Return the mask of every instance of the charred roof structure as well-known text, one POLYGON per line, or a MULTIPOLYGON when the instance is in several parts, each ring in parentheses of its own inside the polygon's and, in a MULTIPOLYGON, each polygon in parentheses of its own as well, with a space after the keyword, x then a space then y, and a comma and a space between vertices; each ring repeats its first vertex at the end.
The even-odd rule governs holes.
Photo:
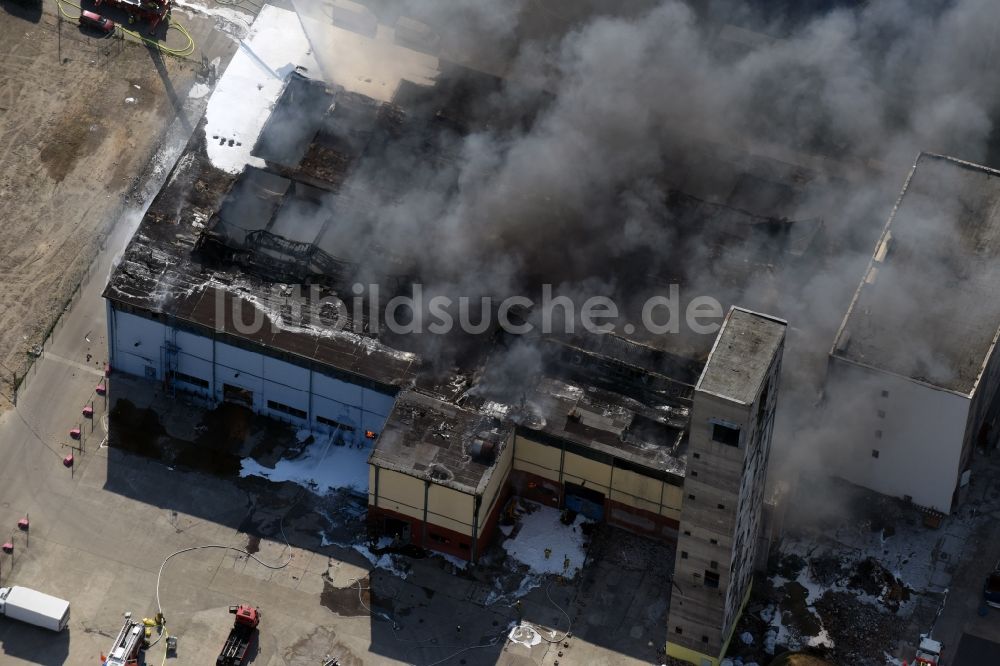
MULTIPOLYGON (((283 66, 290 72, 273 99, 255 99, 266 119, 253 128, 253 148, 201 126, 145 215, 105 288, 112 362, 116 370, 152 379, 213 404, 228 402, 335 437, 339 444, 370 448, 367 519, 374 532, 475 562, 495 533, 510 493, 652 536, 674 540, 680 523, 690 435, 715 331, 666 336, 640 335, 632 324, 610 332, 515 333, 489 321, 480 332, 403 333, 387 324, 372 296, 408 295, 415 286, 461 285, 477 295, 537 294, 548 286, 603 274, 605 290, 624 306, 618 322, 638 321, 641 302, 667 285, 702 283, 704 274, 689 275, 691 254, 702 256, 723 303, 738 295, 749 277, 772 280, 782 267, 808 259, 823 238, 821 220, 790 221, 778 212, 794 206, 795 188, 713 170, 726 195, 682 190, 668 178, 651 183, 661 226, 672 242, 634 243, 608 254, 621 230, 597 215, 586 227, 596 236, 584 252, 546 221, 592 215, 578 202, 526 196, 498 214, 513 219, 496 226, 489 211, 430 205, 415 225, 397 202, 426 191, 437 195, 466 187, 460 164, 471 143, 528 132, 551 101, 543 92, 510 109, 495 103, 503 80, 444 62, 431 83, 398 80, 390 97, 363 76, 343 87, 312 80, 291 65, 264 62, 272 73, 283 66), (470 243, 447 255, 423 238, 439 226, 470 243), (490 261, 507 267, 489 280, 476 273, 490 261)), ((735 384, 764 383, 780 364, 785 322, 734 307, 722 324, 735 355, 709 376, 736 374, 735 384), (738 346, 767 332, 773 345, 738 346)), ((729 409, 704 404, 701 418, 722 419, 737 436, 705 446, 743 451, 738 434, 751 423, 733 423, 729 409)), ((775 401, 765 393, 738 407, 770 423, 775 401)), ((240 72, 255 71, 257 57, 252 43, 238 53, 240 72)), ((531 306, 507 313, 522 322, 538 320, 539 311, 531 306)), ((228 82, 229 69, 217 89, 233 90, 243 74, 228 82)), ((770 428, 759 429, 750 441, 770 440, 770 428)), ((423 53, 409 64, 424 72, 423 53)), ((447 233, 433 237, 439 245, 452 243, 447 233)), ((744 501, 755 511, 761 492, 744 501)))
POLYGON ((380 436, 371 460, 374 465, 472 493, 482 493, 496 470, 495 463, 506 447, 512 446, 513 425, 510 420, 486 413, 465 409, 414 391, 405 391, 399 395, 380 436))

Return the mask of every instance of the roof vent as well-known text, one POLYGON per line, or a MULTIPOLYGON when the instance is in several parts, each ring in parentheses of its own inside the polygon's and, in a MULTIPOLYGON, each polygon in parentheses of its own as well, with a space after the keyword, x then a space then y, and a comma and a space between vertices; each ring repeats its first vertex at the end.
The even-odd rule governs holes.
POLYGON ((496 445, 494 441, 478 437, 473 440, 469 446, 469 453, 475 461, 485 464, 491 464, 495 459, 496 449, 496 445))

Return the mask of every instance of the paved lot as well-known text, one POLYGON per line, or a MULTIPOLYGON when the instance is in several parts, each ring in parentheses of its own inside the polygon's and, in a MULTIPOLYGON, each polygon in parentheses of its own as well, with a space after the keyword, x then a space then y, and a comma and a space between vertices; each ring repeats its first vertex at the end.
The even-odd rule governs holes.
MULTIPOLYGON (((101 373, 51 355, 44 358, 18 409, 0 424, 0 445, 8 463, 0 476, 0 525, 13 525, 25 512, 31 515, 30 547, 22 533, 15 534, 16 556, 1 561, 6 579, 70 599, 74 607, 69 631, 57 637, 0 618, 0 662, 58 664, 92 663, 107 646, 126 609, 145 617, 156 611, 156 575, 163 558, 178 550, 211 543, 253 551, 263 562, 288 565, 274 570, 231 550, 205 549, 179 555, 166 565, 159 590, 170 632, 180 636, 179 663, 210 663, 231 624, 228 605, 248 601, 263 608, 262 640, 253 664, 319 664, 327 654, 341 658, 342 663, 591 664, 653 663, 663 641, 669 584, 664 563, 672 561, 672 549, 614 530, 596 534, 585 571, 573 582, 546 581, 523 599, 522 616, 545 639, 530 647, 506 641, 507 628, 518 619, 512 596, 498 597, 492 592, 499 577, 505 589, 517 589, 522 577, 504 567, 500 549, 494 549, 481 570, 458 574, 444 558, 396 558, 396 567, 406 578, 372 566, 357 550, 328 543, 363 542, 363 498, 344 494, 319 498, 294 485, 187 471, 113 448, 98 448, 104 436, 98 419, 72 474, 59 461, 68 449, 56 443, 60 433, 77 422, 71 405, 52 411, 47 389, 59 385, 81 405, 101 373), (46 443, 34 438, 27 426, 35 429, 46 443)), ((132 400, 143 389, 122 379, 132 400)), ((158 645, 151 650, 150 664, 161 658, 158 645)), ((104 413, 103 400, 96 401, 98 416, 104 413)))
MULTIPOLYGON (((138 198, 136 188, 148 174, 153 156, 175 118, 187 122, 186 100, 195 81, 205 80, 213 62, 223 65, 236 49, 236 42, 214 15, 177 11, 174 18, 189 29, 197 48, 188 60, 165 56, 156 50, 115 38, 101 39, 61 16, 55 0, 0 0, 0 206, 4 215, 4 232, 0 237, 0 379, 0 394, 9 396, 16 377, 22 377, 31 359, 29 352, 41 343, 104 243, 112 222, 138 198)), ((65 12, 74 15, 80 10, 64 4, 65 12)), ((170 44, 176 43, 177 35, 171 31, 170 44)))

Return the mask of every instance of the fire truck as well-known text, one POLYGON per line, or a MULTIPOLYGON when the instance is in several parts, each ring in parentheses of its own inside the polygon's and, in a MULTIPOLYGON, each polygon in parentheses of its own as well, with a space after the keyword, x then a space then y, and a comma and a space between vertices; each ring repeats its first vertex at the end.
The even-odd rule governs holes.
POLYGON ((942 666, 941 655, 943 648, 942 643, 923 633, 912 666, 942 666))
POLYGON ((132 619, 131 613, 126 613, 124 623, 107 657, 102 656, 103 666, 137 666, 139 662, 139 654, 146 644, 145 628, 143 624, 132 619))
POLYGON ((257 636, 260 617, 259 609, 245 604, 237 606, 231 606, 229 610, 235 617, 234 624, 221 652, 216 661, 217 666, 243 666, 257 636))
POLYGON ((157 27, 169 14, 171 10, 171 0, 95 0, 95 6, 99 7, 103 4, 123 10, 128 16, 130 23, 142 22, 148 24, 150 33, 154 33, 157 27))

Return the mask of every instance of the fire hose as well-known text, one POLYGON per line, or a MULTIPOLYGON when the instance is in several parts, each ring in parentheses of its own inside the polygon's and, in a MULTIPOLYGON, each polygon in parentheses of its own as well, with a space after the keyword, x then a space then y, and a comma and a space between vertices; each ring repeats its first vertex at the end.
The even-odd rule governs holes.
MULTIPOLYGON (((150 39, 137 32, 116 24, 116 30, 122 34, 149 46, 153 46, 162 52, 176 57, 187 58, 195 52, 195 43, 193 38, 183 25, 168 18, 168 26, 167 31, 176 30, 187 40, 186 44, 181 48, 170 47, 156 40, 150 39)), ((68 5, 82 11, 82 7, 72 0, 55 0, 61 15, 68 20, 77 22, 81 15, 71 16, 63 6, 68 5)), ((108 37, 115 34, 110 33, 108 37)))

